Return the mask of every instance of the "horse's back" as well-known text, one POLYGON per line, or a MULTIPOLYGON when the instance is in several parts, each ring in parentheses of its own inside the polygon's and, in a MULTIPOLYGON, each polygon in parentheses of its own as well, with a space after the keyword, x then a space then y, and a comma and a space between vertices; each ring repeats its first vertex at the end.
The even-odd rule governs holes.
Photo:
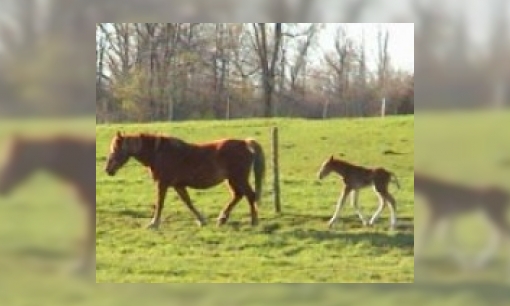
POLYGON ((244 172, 249 169, 253 160, 253 155, 248 146, 246 141, 242 139, 227 138, 203 144, 201 146, 210 150, 214 151, 213 156, 216 163, 226 170, 227 174, 236 171, 242 171, 244 172))

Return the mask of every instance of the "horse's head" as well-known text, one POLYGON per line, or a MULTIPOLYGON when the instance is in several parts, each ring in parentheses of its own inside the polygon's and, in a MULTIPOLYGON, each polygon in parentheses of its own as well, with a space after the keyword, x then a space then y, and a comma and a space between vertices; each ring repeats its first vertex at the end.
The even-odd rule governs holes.
POLYGON ((332 154, 328 159, 323 162, 318 172, 317 176, 320 180, 324 178, 330 174, 332 170, 332 163, 334 160, 332 154))
POLYGON ((19 136, 14 136, 9 147, 9 151, 4 161, 5 166, 3 168, 0 172, 0 194, 5 195, 9 193, 20 183, 34 171, 40 158, 37 154, 37 148, 29 141, 21 139, 19 136))
POLYGON ((105 169, 106 173, 111 176, 115 175, 118 170, 123 166, 124 166, 131 156, 139 151, 141 147, 141 141, 139 138, 131 136, 124 136, 121 132, 117 132, 111 142, 110 151, 105 169))

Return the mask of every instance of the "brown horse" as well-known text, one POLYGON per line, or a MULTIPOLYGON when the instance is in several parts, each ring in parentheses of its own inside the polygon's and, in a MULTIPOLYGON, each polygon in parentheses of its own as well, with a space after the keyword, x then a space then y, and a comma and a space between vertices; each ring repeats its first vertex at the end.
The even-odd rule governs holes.
POLYGON ((226 139, 200 144, 191 144, 177 138, 147 134, 124 135, 118 131, 111 141, 110 151, 105 170, 108 175, 112 176, 132 157, 150 170, 153 178, 157 185, 157 200, 152 220, 147 228, 157 229, 160 224, 163 207, 168 188, 173 187, 180 198, 195 216, 200 227, 205 225, 205 219, 195 207, 192 202, 186 188, 201 189, 208 189, 227 181, 233 197, 221 212, 218 218, 218 225, 224 224, 228 219, 234 207, 245 195, 250 206, 251 218, 252 225, 257 225, 258 219, 257 204, 260 200, 265 169, 265 159, 263 150, 259 143, 252 139, 241 140, 235 139, 226 139), (255 182, 255 192, 250 185, 249 178, 252 165, 254 170, 255 182))
POLYGON ((93 164, 95 157, 95 139, 89 139, 66 135, 47 138, 30 138, 14 136, 9 154, 6 160, 6 164, 0 175, 0 194, 6 196, 38 170, 49 172, 74 187, 80 197, 87 213, 87 231, 84 255, 84 260, 80 262, 79 269, 83 270, 93 268, 95 259, 95 168, 93 164))

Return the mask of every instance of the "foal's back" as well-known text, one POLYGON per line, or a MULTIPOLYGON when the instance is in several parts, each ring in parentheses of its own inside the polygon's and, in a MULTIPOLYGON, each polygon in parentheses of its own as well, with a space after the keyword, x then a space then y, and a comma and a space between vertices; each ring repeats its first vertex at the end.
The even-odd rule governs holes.
POLYGON ((382 167, 367 167, 351 163, 341 160, 336 160, 338 167, 342 169, 340 174, 346 184, 354 188, 366 188, 371 186, 375 186, 377 188, 386 188, 389 182, 391 177, 391 173, 386 169, 382 167))

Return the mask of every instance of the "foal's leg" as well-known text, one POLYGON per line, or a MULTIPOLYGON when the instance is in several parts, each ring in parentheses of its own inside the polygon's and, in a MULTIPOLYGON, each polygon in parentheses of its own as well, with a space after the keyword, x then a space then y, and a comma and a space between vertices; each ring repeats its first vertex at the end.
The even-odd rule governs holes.
POLYGON ((363 216, 360 209, 358 204, 359 194, 359 190, 354 190, 353 189, 351 198, 352 202, 352 205, 359 217, 362 222, 363 225, 366 225, 366 221, 363 216))
POLYGON ((345 203, 346 200, 349 194, 352 190, 350 187, 346 186, 343 191, 337 202, 336 208, 334 213, 328 224, 330 229, 331 228, 332 228, 337 219, 339 215, 340 211, 345 203))
POLYGON ((397 206, 395 198, 387 191, 383 194, 385 198, 389 205, 387 206, 389 207, 391 216, 390 217, 390 229, 394 230, 396 227, 397 219, 396 204, 397 206))
POLYGON ((193 213, 197 220, 198 225, 203 227, 206 223, 205 219, 195 207, 192 203, 191 199, 188 192, 187 192, 186 188, 182 187, 174 187, 175 191, 176 191, 180 198, 190 210, 193 213))
POLYGON ((369 222, 370 227, 371 226, 374 225, 374 224, 379 217, 383 210, 386 203, 385 198, 383 195, 374 188, 374 190, 379 200, 379 204, 378 208, 374 213, 372 217, 369 222))
POLYGON ((160 183, 158 183, 157 190, 157 201, 152 220, 151 221, 147 227, 147 228, 152 229, 158 229, 161 222, 161 215, 168 188, 168 186, 164 184, 160 183))
POLYGON ((423 250, 427 248, 431 237, 437 227, 438 223, 440 219, 436 214, 435 210, 431 210, 429 215, 422 228, 418 233, 418 238, 414 243, 414 253, 416 261, 420 261, 423 257, 423 250))
POLYGON ((505 247, 507 242, 510 237, 510 228, 507 223, 506 217, 506 211, 498 209, 492 210, 489 209, 485 211, 485 215, 488 226, 492 229, 492 233, 488 239, 488 243, 484 250, 481 254, 477 259, 476 265, 480 267, 486 264, 494 255, 499 247, 505 247))

